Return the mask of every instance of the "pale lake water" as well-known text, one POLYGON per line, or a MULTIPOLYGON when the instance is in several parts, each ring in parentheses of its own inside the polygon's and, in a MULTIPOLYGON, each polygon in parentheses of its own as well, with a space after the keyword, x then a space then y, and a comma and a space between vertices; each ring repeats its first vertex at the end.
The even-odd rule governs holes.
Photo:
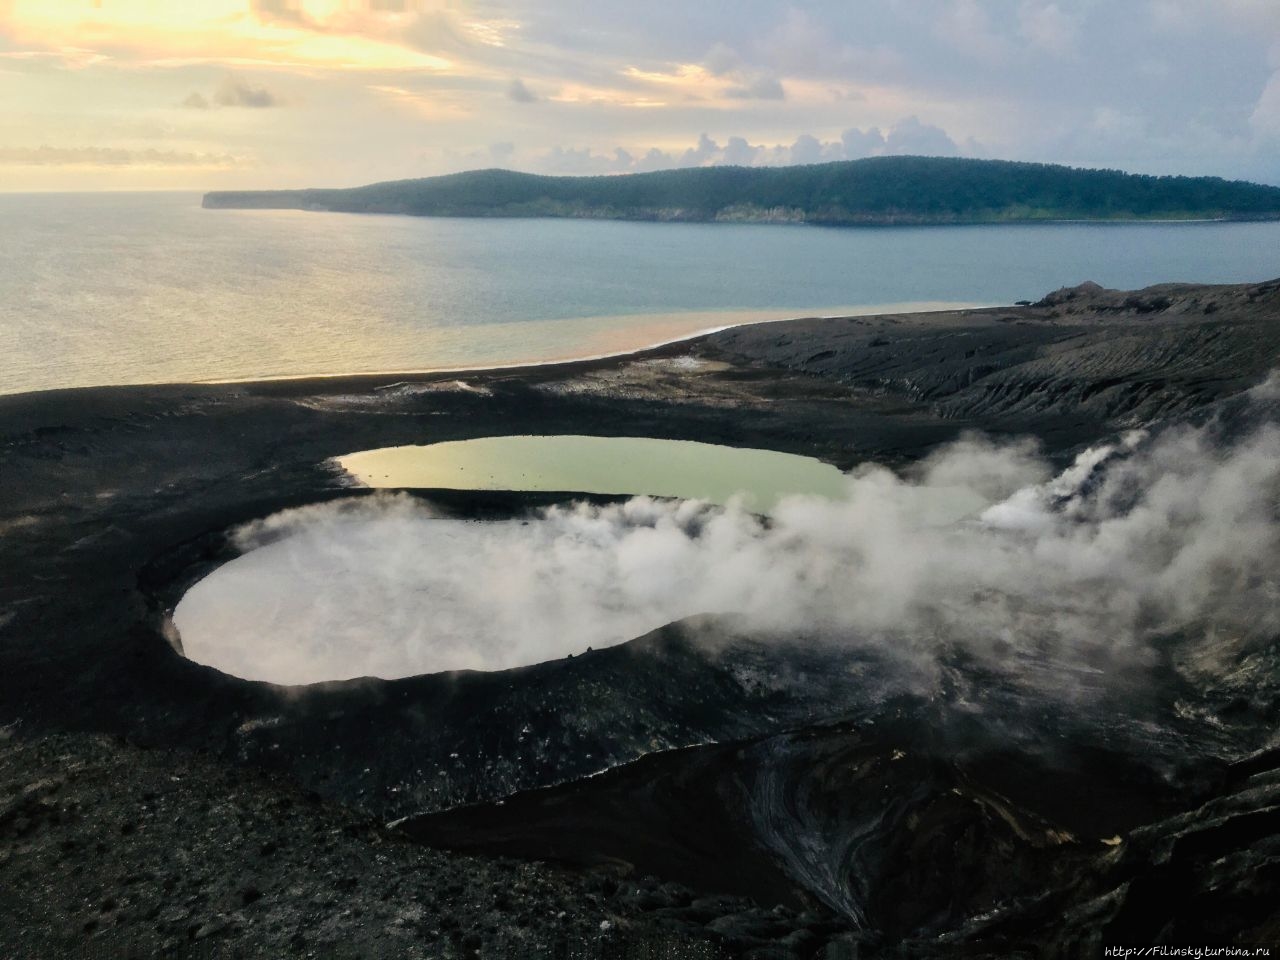
MULTIPOLYGON (((335 464, 363 486, 381 489, 438 489, 544 491, 648 496, 698 500, 727 506, 732 501, 747 511, 769 514, 787 497, 800 496, 837 500, 849 495, 849 478, 832 465, 815 458, 767 450, 731 447, 699 442, 640 437, 556 436, 517 435, 371 449, 335 458, 335 464)), ((920 524, 943 525, 975 514, 987 503, 965 488, 937 486, 926 491, 902 491, 900 495, 912 500, 913 515, 920 524)))
POLYGON ((812 458, 765 450, 735 448, 696 442, 648 438, 572 436, 507 436, 360 451, 337 459, 340 466, 364 485, 377 488, 428 488, 490 490, 553 491, 646 495, 704 500, 722 504, 737 496, 745 509, 768 513, 782 497, 799 493, 836 499, 846 492, 846 477, 835 467, 812 458))
POLYGON ((1088 279, 1120 289, 1167 281, 1258 282, 1280 275, 1280 223, 1054 224, 953 227, 854 228, 721 224, 665 224, 555 220, 463 220, 273 211, 205 211, 197 194, 0 194, 0 393, 86 385, 200 381, 522 364, 626 351, 740 321, 963 304, 1008 304, 1088 279))

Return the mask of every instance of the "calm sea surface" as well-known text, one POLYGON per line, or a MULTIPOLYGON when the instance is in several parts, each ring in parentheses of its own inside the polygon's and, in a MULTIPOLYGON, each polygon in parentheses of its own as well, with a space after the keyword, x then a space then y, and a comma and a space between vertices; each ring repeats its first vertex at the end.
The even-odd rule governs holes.
POLYGON ((556 220, 463 220, 266 211, 204 211, 195 194, 0 195, 0 393, 85 385, 227 379, 516 364, 629 350, 738 320, 841 313, 899 304, 1008 303, 1089 279, 1120 289, 1167 281, 1224 282, 1260 281, 1280 275, 1280 224, 1079 224, 843 229, 766 225, 682 225, 556 220))

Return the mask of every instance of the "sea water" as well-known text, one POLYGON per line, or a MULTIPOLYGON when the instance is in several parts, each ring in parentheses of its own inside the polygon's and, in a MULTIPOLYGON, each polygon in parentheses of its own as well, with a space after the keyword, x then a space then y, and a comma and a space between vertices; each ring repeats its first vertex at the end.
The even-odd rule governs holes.
POLYGON ((1280 223, 1045 224, 826 229, 804 225, 672 224, 572 220, 423 218, 286 211, 203 210, 199 194, 0 194, 0 393, 89 385, 198 381, 509 365, 622 352, 735 322, 1036 299, 1052 289, 1089 280, 1120 289, 1167 281, 1224 282, 1262 281, 1280 274, 1280 223))

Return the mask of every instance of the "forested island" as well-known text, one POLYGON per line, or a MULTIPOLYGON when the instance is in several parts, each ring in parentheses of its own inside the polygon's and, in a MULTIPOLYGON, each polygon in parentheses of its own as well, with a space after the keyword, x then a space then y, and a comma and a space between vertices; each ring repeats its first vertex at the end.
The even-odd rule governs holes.
POLYGON ((209 192, 204 197, 205 208, 278 209, 458 217, 547 217, 699 222, 780 222, 842 225, 970 223, 1054 220, 1280 219, 1280 187, 1209 177, 1155 176, 1024 162, 924 157, 881 157, 801 166, 765 168, 719 166, 611 176, 546 176, 492 169, 418 179, 383 182, 355 188, 209 192))

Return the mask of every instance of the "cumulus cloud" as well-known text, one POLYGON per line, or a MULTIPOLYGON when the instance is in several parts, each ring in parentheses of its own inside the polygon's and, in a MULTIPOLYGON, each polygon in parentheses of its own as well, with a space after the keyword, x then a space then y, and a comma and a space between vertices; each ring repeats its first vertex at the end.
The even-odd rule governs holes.
POLYGON ((754 147, 743 138, 738 136, 729 138, 722 152, 723 162, 728 165, 748 166, 753 163, 759 151, 758 148, 754 147))
MULTIPOLYGON (((821 143, 821 160, 850 159, 889 155, 952 156, 979 151, 979 145, 970 140, 963 151, 941 127, 921 122, 918 117, 912 116, 895 123, 886 133, 874 126, 865 130, 855 127, 844 130, 838 142, 821 143)), ((813 145, 800 137, 793 146, 788 162, 816 162, 811 160, 795 160, 798 147, 802 156, 813 156, 813 145)))
POLYGON ((816 138, 811 135, 803 134, 794 141, 790 148, 789 155, 790 162, 794 164, 810 164, 820 162, 823 158, 824 151, 822 143, 816 138))
MULTIPOLYGON (((921 122, 917 117, 912 116, 904 119, 890 128, 887 135, 875 126, 865 130, 853 127, 842 134, 841 142, 845 158, 850 159, 873 156, 895 155, 956 156, 963 152, 942 128, 921 122)), ((971 144, 967 152, 972 152, 976 144, 971 144)))
POLYGON ((874 156, 897 155, 953 156, 981 154, 982 148, 976 141, 968 140, 962 149, 942 128, 921 122, 917 117, 907 117, 883 132, 877 126, 867 129, 851 128, 844 131, 839 140, 826 141, 805 132, 788 144, 753 144, 741 136, 730 136, 723 145, 706 133, 701 134, 696 144, 678 153, 652 147, 639 156, 619 147, 610 154, 595 153, 591 148, 555 147, 533 163, 540 172, 563 174, 648 172, 653 170, 723 165, 750 166, 781 166, 858 159, 874 156))
POLYGON ((556 146, 541 158, 536 165, 543 172, 561 175, 590 175, 610 173, 631 172, 633 163, 627 154, 628 160, 620 163, 618 152, 612 156, 596 153, 589 147, 579 148, 556 146))
POLYGON ((706 165, 711 163, 720 157, 722 150, 718 143, 704 132, 700 136, 696 146, 685 151, 681 157, 680 165, 688 167, 706 165))
POLYGON ((507 86, 506 91, 507 98, 515 102, 524 104, 533 103, 540 99, 534 92, 530 90, 523 80, 514 77, 507 86))
POLYGON ((440 519, 423 503, 403 495, 369 497, 288 511, 239 529, 234 538, 245 554, 190 590, 175 614, 188 655, 237 675, 289 683, 368 675, 391 677, 458 668, 494 669, 549 659, 630 639, 668 622, 698 614, 730 614, 760 636, 800 634, 842 645, 895 652, 929 675, 929 664, 956 653, 1018 683, 1044 683, 1043 695, 1071 697, 1071 677, 1143 669, 1168 637, 1266 639, 1280 629, 1275 572, 1280 566, 1280 429, 1270 424, 1245 437, 1220 442, 1213 427, 1171 429, 1151 438, 1137 434, 1083 452, 1069 468, 1055 474, 1027 441, 1004 445, 970 437, 937 452, 905 475, 868 463, 850 472, 844 499, 786 498, 767 521, 740 509, 638 498, 616 505, 554 507, 527 521, 484 522, 440 519))
POLYGON ((670 168, 675 164, 672 157, 664 151, 655 147, 651 147, 642 156, 635 160, 634 167, 629 172, 648 172, 670 168))
POLYGON ((954 156, 960 153, 958 146, 944 130, 936 126, 923 123, 913 115, 901 121, 891 128, 885 139, 885 153, 897 155, 909 154, 935 156, 954 156))
POLYGON ((847 158, 851 159, 872 156, 884 152, 886 145, 885 137, 878 127, 872 127, 866 130, 851 128, 844 131, 841 136, 842 147, 847 158))
POLYGON ((216 107, 262 109, 278 106, 278 101, 275 95, 265 87, 253 86, 243 79, 233 75, 226 75, 209 97, 198 91, 193 91, 181 102, 181 106, 189 109, 206 110, 216 107))
POLYGON ((226 76, 213 93, 213 102, 222 107, 269 108, 277 105, 277 98, 264 87, 252 86, 244 80, 235 76, 226 76))

